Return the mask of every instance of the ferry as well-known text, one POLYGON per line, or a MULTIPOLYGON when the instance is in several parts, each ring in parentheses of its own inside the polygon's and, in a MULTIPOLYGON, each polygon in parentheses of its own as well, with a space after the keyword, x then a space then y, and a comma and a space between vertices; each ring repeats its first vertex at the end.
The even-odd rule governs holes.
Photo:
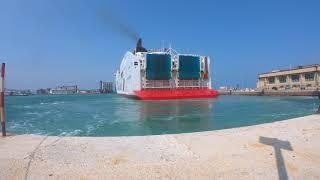
POLYGON ((210 58, 207 56, 202 56, 190 54, 180 54, 171 48, 164 48, 157 50, 147 50, 142 45, 142 39, 140 38, 137 43, 135 50, 132 52, 128 51, 124 56, 119 68, 116 72, 116 90, 117 94, 136 99, 143 100, 153 100, 176 99, 203 98, 213 98, 218 96, 218 92, 211 87, 210 64, 210 58))

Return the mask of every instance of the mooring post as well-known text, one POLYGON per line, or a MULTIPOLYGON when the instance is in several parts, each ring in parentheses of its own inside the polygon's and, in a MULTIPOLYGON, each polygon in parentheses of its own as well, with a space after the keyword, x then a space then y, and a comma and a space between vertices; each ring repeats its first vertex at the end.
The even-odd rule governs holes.
POLYGON ((2 63, 1 69, 0 86, 0 104, 1 120, 2 132, 2 136, 4 137, 6 136, 5 121, 5 114, 4 105, 5 107, 4 99, 4 95, 5 87, 4 89, 5 73, 5 63, 2 63))
POLYGON ((318 99, 319 103, 318 101, 319 105, 318 109, 316 113, 320 114, 320 91, 317 87, 318 99))

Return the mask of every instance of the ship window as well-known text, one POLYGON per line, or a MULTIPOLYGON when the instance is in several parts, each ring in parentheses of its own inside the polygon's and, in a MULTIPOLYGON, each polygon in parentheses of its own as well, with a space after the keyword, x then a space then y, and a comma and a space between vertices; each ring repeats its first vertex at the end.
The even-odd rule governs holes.
POLYGON ((299 82, 300 78, 298 74, 293 74, 295 75, 291 75, 291 78, 292 82, 299 82))
POLYGON ((285 76, 279 76, 279 82, 282 83, 286 83, 287 77, 285 76))
POLYGON ((134 62, 134 65, 138 65, 138 62, 134 62))
POLYGON ((268 80, 269 84, 271 84, 275 83, 275 77, 269 77, 268 80))
POLYGON ((315 73, 313 72, 311 73, 306 73, 305 76, 305 80, 308 81, 314 81, 315 73))

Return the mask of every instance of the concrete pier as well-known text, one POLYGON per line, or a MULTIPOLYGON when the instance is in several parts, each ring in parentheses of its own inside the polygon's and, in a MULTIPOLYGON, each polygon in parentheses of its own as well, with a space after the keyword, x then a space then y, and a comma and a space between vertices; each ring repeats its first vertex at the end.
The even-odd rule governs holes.
POLYGON ((216 179, 220 178, 229 179, 320 179, 320 115, 311 115, 304 117, 266 124, 230 129, 195 133, 149 136, 117 137, 67 137, 24 135, 9 136, 5 138, 0 138, 0 179, 216 179))
POLYGON ((255 91, 234 91, 222 90, 218 90, 219 94, 222 95, 227 95, 246 96, 318 96, 319 92, 320 91, 314 90, 310 90, 312 91, 306 90, 300 91, 296 91, 276 90, 255 91))

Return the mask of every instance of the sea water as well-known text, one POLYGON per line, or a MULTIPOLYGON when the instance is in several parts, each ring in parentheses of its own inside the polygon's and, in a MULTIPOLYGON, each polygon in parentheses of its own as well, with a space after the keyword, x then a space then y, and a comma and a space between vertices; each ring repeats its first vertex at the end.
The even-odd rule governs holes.
POLYGON ((164 134, 193 132, 232 128, 271 122, 313 114, 316 110, 318 106, 318 99, 314 97, 284 97, 222 96, 212 99, 170 100, 152 101, 142 101, 129 99, 113 94, 96 94, 94 95, 64 95, 42 96, 26 96, 24 97, 12 96, 5 97, 6 109, 7 130, 12 133, 17 134, 34 134, 68 136, 123 136, 164 134))

